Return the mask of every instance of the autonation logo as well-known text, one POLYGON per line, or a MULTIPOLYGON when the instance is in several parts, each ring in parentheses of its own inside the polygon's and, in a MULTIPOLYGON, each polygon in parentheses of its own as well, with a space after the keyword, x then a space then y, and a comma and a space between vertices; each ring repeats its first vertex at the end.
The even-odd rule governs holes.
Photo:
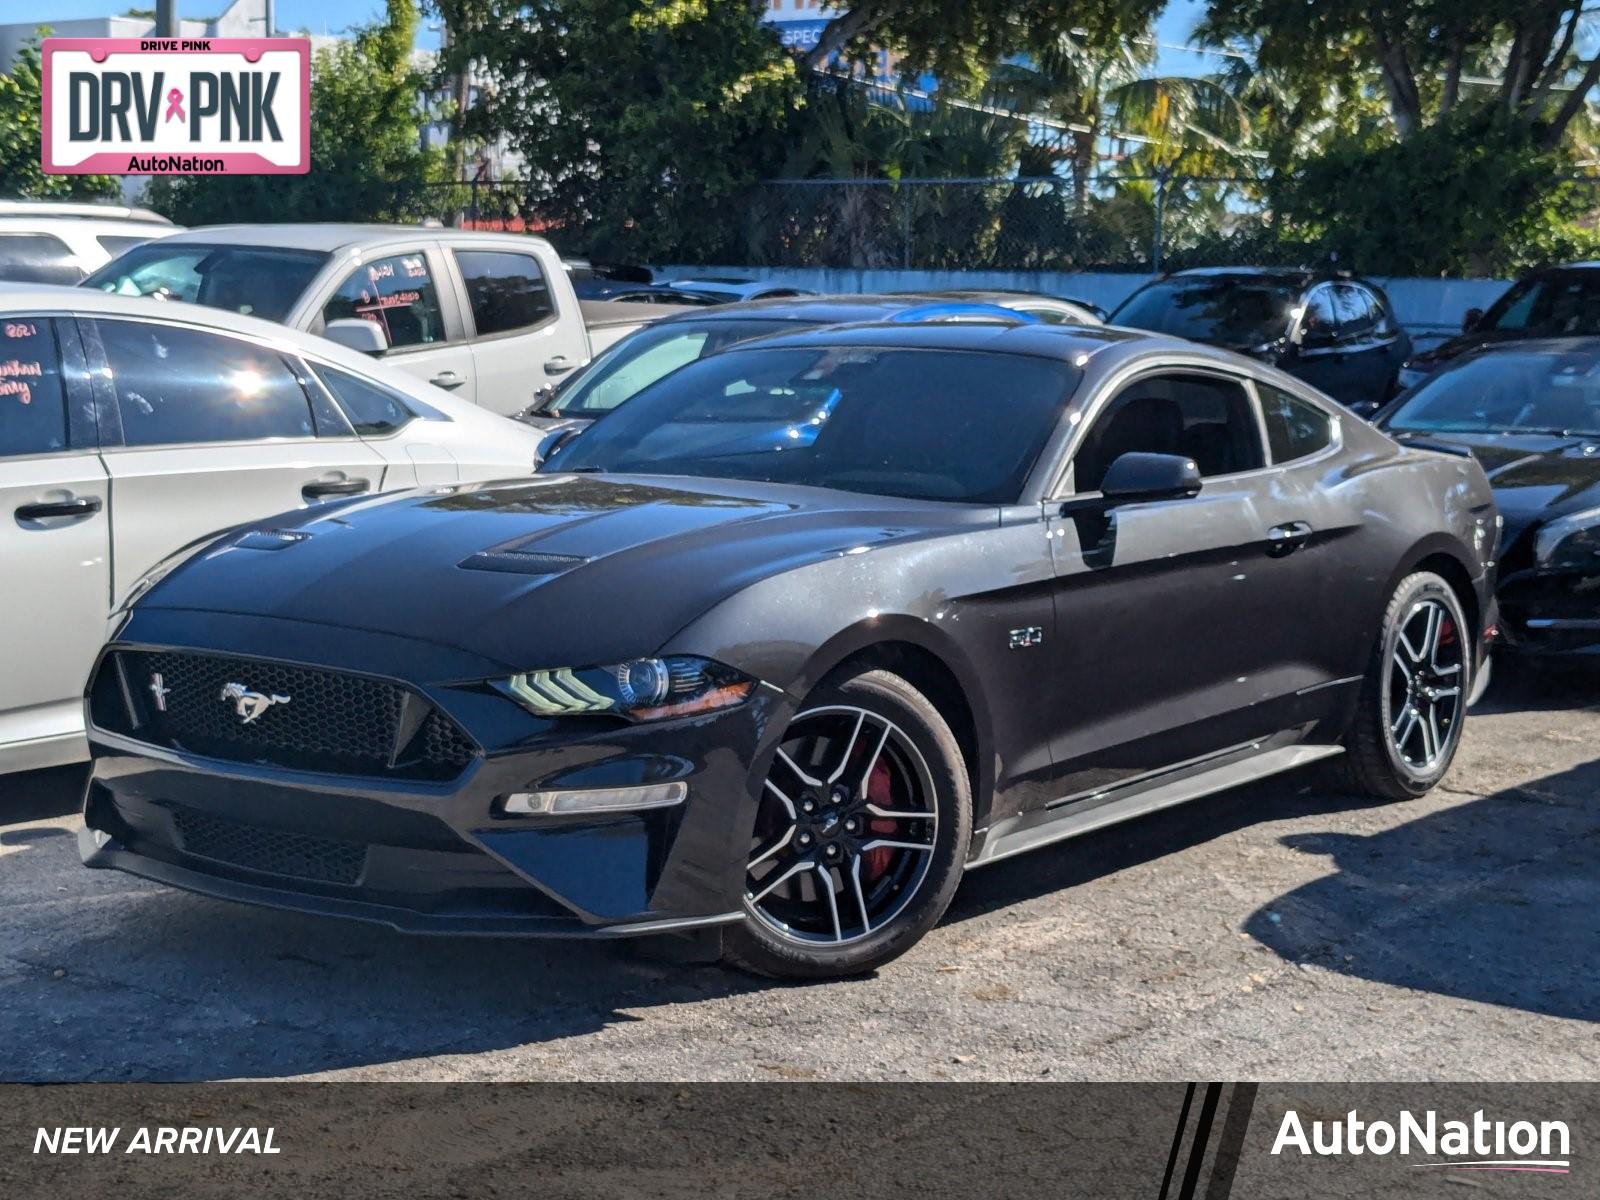
POLYGON ((1442 1120, 1432 1109, 1419 1115, 1403 1109, 1395 1120, 1363 1121, 1353 1108, 1340 1121, 1313 1120, 1307 1123, 1296 1110, 1286 1110, 1271 1152, 1274 1156, 1297 1151, 1300 1155, 1321 1157, 1410 1155, 1445 1156, 1443 1161, 1408 1164, 1412 1166, 1470 1171, 1491 1171, 1569 1174, 1570 1130, 1563 1121, 1488 1120, 1482 1110, 1474 1112, 1470 1120, 1442 1120))

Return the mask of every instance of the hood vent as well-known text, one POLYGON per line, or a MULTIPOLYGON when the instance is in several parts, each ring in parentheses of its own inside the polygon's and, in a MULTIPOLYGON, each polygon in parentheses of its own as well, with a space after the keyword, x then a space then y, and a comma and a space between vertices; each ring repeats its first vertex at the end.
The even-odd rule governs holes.
POLYGON ((459 566, 466 569, 483 570, 534 576, 553 576, 590 562, 588 558, 519 549, 514 544, 479 552, 462 561, 459 566))
POLYGON ((250 531, 238 538, 235 544, 238 548, 272 551, 285 549, 292 545, 310 538, 310 534, 299 530, 277 529, 259 529, 250 531))

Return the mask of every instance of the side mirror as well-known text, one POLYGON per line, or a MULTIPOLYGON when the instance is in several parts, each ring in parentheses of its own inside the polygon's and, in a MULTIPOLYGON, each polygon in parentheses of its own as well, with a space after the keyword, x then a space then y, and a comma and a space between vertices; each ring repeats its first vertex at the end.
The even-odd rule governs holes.
POLYGON ((1484 316, 1484 309, 1477 307, 1472 307, 1467 310, 1464 316, 1462 327, 1463 333, 1470 333, 1474 331, 1484 316))
POLYGON ((374 322, 358 318, 346 318, 328 322, 324 330, 324 336, 337 343, 358 352, 376 356, 386 352, 389 346, 383 327, 374 322))
POLYGON ((537 448, 537 463, 541 465, 547 462, 552 455, 580 432, 580 427, 569 425, 558 428, 546 436, 539 444, 537 448))
POLYGON ((1131 451, 1116 458, 1107 470, 1102 482, 1101 493, 1108 502, 1123 503, 1193 497, 1201 491, 1202 479, 1195 461, 1185 456, 1131 451))

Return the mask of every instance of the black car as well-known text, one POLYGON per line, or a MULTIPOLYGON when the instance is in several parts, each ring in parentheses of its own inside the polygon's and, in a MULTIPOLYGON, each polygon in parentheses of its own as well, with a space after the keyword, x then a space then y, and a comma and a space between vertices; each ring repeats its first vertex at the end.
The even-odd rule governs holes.
POLYGON ((1527 655, 1600 655, 1600 337, 1507 342, 1456 359, 1378 416, 1379 423, 1396 439, 1448 443, 1468 449, 1483 464, 1505 524, 1499 552, 1499 600, 1503 648, 1527 655))
POLYGON ((578 428, 608 412, 680 366, 740 342, 755 338, 831 325, 881 321, 948 321, 983 318, 1018 319, 1018 311, 990 303, 908 293, 904 294, 785 298, 716 305, 706 311, 677 314, 654 322, 616 342, 579 371, 544 389, 521 419, 541 429, 578 428))
POLYGON ((1461 334, 1407 360, 1400 378, 1401 387, 1411 387, 1463 353, 1500 342, 1585 335, 1600 335, 1600 263, 1586 262, 1533 271, 1516 282, 1485 311, 1470 309, 1465 317, 1461 334))
POLYGON ((1297 269, 1261 268, 1214 268, 1178 272, 1157 279, 1136 291, 1108 317, 1109 324, 1162 332, 1230 349, 1276 366, 1324 392, 1361 415, 1370 415, 1395 395, 1399 373, 1412 346, 1381 287, 1364 280, 1297 269))
POLYGON ((568 441, 539 476, 497 484, 440 487, 296 512, 224 535, 147 579, 99 661, 87 693, 94 760, 80 845, 87 865, 125 870, 209 895, 429 932, 606 935, 696 931, 734 963, 775 976, 829 976, 873 969, 908 949, 940 918, 965 869, 1338 754, 1353 786, 1376 797, 1411 798, 1438 783, 1453 757, 1491 613, 1494 500, 1471 456, 1402 446, 1278 371, 1206 347, 1124 331, 1024 324, 883 324, 811 331, 738 346, 682 367, 568 441))

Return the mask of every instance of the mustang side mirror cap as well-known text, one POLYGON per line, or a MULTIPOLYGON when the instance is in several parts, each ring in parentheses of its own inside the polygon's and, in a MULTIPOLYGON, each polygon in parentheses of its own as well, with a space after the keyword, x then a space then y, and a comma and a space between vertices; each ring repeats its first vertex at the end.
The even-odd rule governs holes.
POLYGON ((324 337, 353 350, 370 355, 380 355, 386 352, 389 346, 384 330, 377 323, 358 318, 345 318, 328 322, 324 330, 324 337))
POLYGON ((1462 328, 1463 333, 1470 333, 1474 331, 1484 316, 1484 309, 1477 307, 1467 309, 1463 319, 1462 328))
POLYGON ((1186 456, 1155 453, 1132 452, 1121 455, 1112 462, 1102 481, 1101 493, 1107 502, 1120 503, 1193 497, 1201 490, 1202 480, 1196 462, 1186 456))

